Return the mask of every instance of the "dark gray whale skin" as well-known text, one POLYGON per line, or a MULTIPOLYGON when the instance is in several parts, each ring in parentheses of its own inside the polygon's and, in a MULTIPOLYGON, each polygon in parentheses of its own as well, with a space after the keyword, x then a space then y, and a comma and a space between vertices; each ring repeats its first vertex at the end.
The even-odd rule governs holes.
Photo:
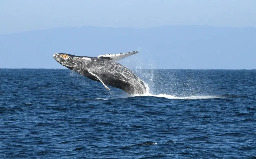
POLYGON ((147 92, 147 88, 144 82, 133 73, 127 68, 113 60, 107 57, 98 58, 98 57, 77 56, 69 54, 63 53, 55 53, 53 56, 55 60, 64 66, 92 80, 99 81, 97 82, 102 82, 104 86, 108 89, 109 89, 106 85, 112 86, 121 89, 129 94, 144 94, 147 92))

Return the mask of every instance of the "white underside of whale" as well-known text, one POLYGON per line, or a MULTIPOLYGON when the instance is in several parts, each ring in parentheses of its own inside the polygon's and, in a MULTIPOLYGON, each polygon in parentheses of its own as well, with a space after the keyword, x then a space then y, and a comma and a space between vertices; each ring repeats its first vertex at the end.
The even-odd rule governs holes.
POLYGON ((134 55, 132 54, 136 54, 139 52, 137 51, 133 51, 131 52, 123 53, 113 54, 109 54, 99 55, 98 58, 104 58, 102 59, 107 58, 111 60, 117 61, 129 56, 134 55))

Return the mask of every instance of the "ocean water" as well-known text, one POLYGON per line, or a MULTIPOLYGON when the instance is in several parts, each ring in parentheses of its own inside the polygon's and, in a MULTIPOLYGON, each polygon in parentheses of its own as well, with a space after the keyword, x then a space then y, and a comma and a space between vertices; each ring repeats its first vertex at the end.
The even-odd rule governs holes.
POLYGON ((106 90, 101 83, 90 80, 66 69, 61 70, 35 69, 0 69, 0 158, 256 158, 256 70, 134 70, 149 86, 151 92, 142 96, 131 96, 118 89, 111 87, 110 91, 106 90))

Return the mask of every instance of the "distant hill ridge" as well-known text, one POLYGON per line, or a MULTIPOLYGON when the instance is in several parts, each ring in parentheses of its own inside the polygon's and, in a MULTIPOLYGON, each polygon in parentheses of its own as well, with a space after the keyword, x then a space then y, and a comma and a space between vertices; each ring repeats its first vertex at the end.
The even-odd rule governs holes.
MULTIPOLYGON (((140 52, 136 58, 140 58, 142 62, 153 61, 155 68, 171 68, 175 69, 179 68, 204 69, 255 69, 256 65, 255 61, 256 57, 256 28, 240 28, 220 27, 198 26, 165 26, 167 27, 145 28, 109 28, 91 27, 69 28, 59 28, 47 30, 1 35, 0 36, 0 50, 1 54, 0 63, 0 68, 61 68, 52 58, 53 53, 58 52, 65 52, 79 55, 96 56, 100 54, 111 53, 116 53, 137 50, 140 52)), ((146 68, 149 65, 145 64, 146 68)))

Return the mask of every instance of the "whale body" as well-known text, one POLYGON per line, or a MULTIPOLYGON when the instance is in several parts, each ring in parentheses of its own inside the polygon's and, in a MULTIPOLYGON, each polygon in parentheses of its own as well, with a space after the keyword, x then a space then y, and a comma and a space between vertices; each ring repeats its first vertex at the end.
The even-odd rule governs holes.
POLYGON ((118 63, 117 61, 131 55, 138 53, 136 50, 131 52, 115 54, 111 54, 99 55, 98 57, 78 56, 73 55, 65 53, 56 53, 53 55, 54 59, 62 65, 92 80, 96 81, 101 82, 106 89, 110 90, 108 85, 114 87, 121 89, 129 94, 146 94, 147 90, 146 84, 138 77, 134 73, 124 66, 118 63))

